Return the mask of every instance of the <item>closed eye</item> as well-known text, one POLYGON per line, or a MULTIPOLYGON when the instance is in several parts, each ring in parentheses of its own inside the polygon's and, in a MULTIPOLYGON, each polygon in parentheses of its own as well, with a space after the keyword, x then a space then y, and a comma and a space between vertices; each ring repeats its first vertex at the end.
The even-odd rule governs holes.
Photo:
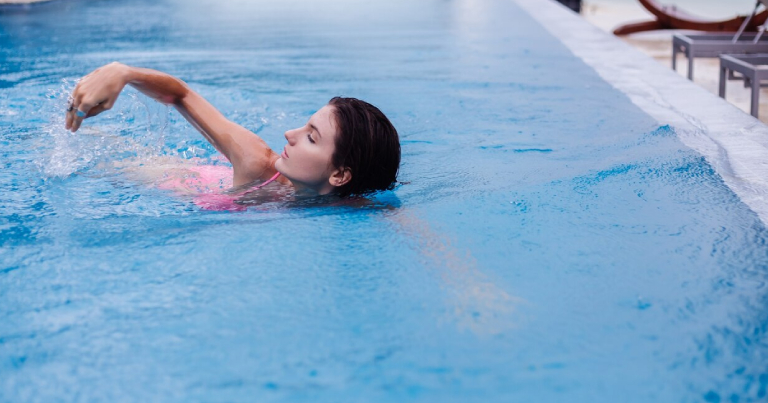
POLYGON ((307 136, 308 140, 312 143, 314 144, 316 142, 312 139, 311 134, 308 133, 307 136))

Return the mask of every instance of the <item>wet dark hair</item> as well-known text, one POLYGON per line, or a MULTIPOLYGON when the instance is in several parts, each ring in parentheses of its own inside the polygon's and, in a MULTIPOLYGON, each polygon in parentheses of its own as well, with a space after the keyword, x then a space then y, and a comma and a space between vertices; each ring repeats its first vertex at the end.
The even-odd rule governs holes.
POLYGON ((377 107, 358 99, 353 98, 333 97, 328 104, 334 107, 334 113, 338 130, 335 142, 335 150, 331 160, 334 167, 351 169, 351 180, 337 189, 339 196, 359 195, 382 190, 391 190, 395 187, 401 156, 400 144, 397 131, 385 115, 377 107))

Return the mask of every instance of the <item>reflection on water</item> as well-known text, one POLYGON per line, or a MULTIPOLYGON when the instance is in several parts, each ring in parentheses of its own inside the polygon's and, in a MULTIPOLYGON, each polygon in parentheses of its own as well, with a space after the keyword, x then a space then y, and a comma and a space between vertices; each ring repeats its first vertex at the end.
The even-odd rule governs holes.
POLYGON ((445 294, 446 303, 454 308, 448 310, 446 320, 450 323, 456 322, 460 328, 466 328, 479 335, 498 335, 511 330, 520 319, 515 314, 515 306, 523 301, 511 296, 497 285, 477 267, 477 262, 468 249, 458 248, 443 234, 439 234, 426 222, 419 219, 412 211, 402 210, 388 217, 396 231, 415 242, 425 266, 431 268, 445 294))

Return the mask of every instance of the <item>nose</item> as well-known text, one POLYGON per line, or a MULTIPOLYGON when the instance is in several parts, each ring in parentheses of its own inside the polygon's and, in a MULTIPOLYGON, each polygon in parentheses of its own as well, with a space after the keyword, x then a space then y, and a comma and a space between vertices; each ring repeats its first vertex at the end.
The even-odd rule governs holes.
POLYGON ((296 136, 295 135, 296 129, 292 129, 294 130, 290 130, 286 131, 284 135, 289 144, 290 145, 294 145, 295 143, 296 136))

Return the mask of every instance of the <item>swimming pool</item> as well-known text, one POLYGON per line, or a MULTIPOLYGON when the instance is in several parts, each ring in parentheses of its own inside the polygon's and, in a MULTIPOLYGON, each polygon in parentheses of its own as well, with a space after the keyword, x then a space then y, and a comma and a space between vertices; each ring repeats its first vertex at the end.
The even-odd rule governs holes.
POLYGON ((286 2, 147 0, 105 1, 71 0, 20 8, 0 8, 0 329, 0 401, 451 401, 636 402, 760 401, 768 388, 767 235, 764 223, 727 185, 703 155, 681 141, 678 125, 648 115, 512 1, 496 1, 286 2), (214 151, 180 117, 127 92, 112 113, 92 120, 76 136, 63 131, 64 94, 83 73, 112 60, 164 70, 185 80, 235 121, 259 133, 275 149, 284 145, 283 131, 299 124, 335 94, 369 100, 386 112, 400 132, 403 150, 400 188, 377 197, 382 208, 264 206, 239 213, 201 211, 187 201, 142 185, 107 167, 120 159, 166 154, 211 159, 214 151))

